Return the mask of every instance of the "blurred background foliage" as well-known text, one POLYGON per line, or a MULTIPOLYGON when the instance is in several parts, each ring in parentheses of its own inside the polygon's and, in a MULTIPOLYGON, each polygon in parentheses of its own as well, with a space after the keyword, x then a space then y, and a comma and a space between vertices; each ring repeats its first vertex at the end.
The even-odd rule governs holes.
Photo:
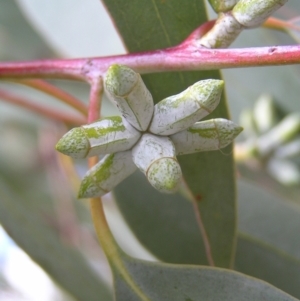
MULTIPOLYGON (((55 300, 112 300, 110 285, 111 279, 109 268, 94 235, 87 204, 75 198, 79 180, 74 174, 72 162, 65 158, 58 157, 53 147, 58 139, 67 130, 64 125, 44 118, 21 108, 5 103, 0 100, 0 222, 9 234, 50 276, 58 286, 54 286, 55 300)), ((300 206, 299 187, 288 188, 275 181, 257 164, 241 163, 237 165, 238 183, 238 239, 235 263, 236 270, 265 280, 300 299, 300 206)), ((6 61, 64 57, 81 57, 125 53, 124 49, 105 10, 98 0, 81 1, 77 0, 49 1, 29 0, 12 0, 0 2, 0 61, 6 61)), ((225 81, 227 98, 232 119, 238 123, 241 112, 246 108, 252 109, 255 101, 263 93, 269 93, 284 113, 300 111, 299 95, 300 91, 299 78, 300 66, 286 66, 234 69, 222 71, 225 81)), ((155 259, 134 237, 126 225, 112 198, 108 196, 104 202, 110 224, 120 245, 131 255, 148 260, 155 259)), ((294 44, 295 40, 286 33, 263 28, 243 32, 231 47, 243 47, 294 44)), ((51 97, 26 87, 2 81, 0 87, 19 95, 23 95, 35 102, 49 105, 69 113, 69 108, 51 97)), ((20 300, 35 300, 25 298, 9 280, 5 271, 4 247, 0 244, 0 300, 13 300, 17 295, 20 300)), ((66 81, 51 81, 87 103, 88 97, 88 85, 66 81)), ((284 19, 291 19, 299 16, 300 4, 299 0, 290 0, 275 16, 284 19)), ((103 104, 103 115, 113 115, 117 112, 105 98, 103 104)), ((79 162, 76 168, 80 176, 86 168, 86 162, 79 162)), ((52 300, 41 294, 36 300, 52 300)), ((20 273, 21 265, 16 267, 15 274, 20 273)))

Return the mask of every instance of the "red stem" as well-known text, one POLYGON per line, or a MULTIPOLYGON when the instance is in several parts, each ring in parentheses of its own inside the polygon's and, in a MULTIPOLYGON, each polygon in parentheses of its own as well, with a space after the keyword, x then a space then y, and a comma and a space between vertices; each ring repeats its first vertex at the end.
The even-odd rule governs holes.
POLYGON ((60 100, 74 108, 86 116, 87 116, 87 112, 88 110, 86 105, 84 104, 79 100, 70 94, 59 88, 43 80, 37 79, 23 79, 25 80, 20 80, 16 81, 16 82, 30 87, 43 92, 56 98, 60 100))
POLYGON ((300 45, 263 47, 236 49, 209 49, 201 47, 194 40, 194 43, 188 43, 184 42, 180 45, 168 49, 114 56, 85 59, 54 60, 2 63, 0 65, 0 78, 28 78, 32 77, 51 78, 64 78, 82 80, 90 82, 96 77, 102 76, 106 71, 110 65, 117 63, 126 65, 138 72, 143 74, 150 73, 172 71, 207 70, 229 68, 279 65, 300 64, 300 45))
POLYGON ((10 93, 3 90, 0 90, 0 99, 7 102, 11 104, 14 104, 25 108, 31 111, 35 112, 51 119, 57 120, 71 125, 81 125, 85 123, 85 118, 67 113, 63 113, 57 110, 51 109, 46 107, 42 105, 37 104, 27 99, 10 93))
POLYGON ((91 123, 100 118, 100 111, 102 98, 103 88, 103 84, 102 77, 96 77, 91 84, 90 97, 89 103, 88 118, 88 123, 91 123))

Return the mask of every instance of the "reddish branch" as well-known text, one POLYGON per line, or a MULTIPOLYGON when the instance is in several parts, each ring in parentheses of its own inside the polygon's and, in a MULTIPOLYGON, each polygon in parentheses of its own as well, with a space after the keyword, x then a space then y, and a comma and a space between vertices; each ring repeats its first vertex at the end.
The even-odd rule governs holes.
POLYGON ((198 38, 212 26, 213 22, 208 22, 201 26, 188 37, 184 42, 177 46, 165 49, 145 52, 114 56, 63 60, 49 60, 18 62, 8 62, 0 64, 0 78, 30 78, 34 77, 45 78, 67 78, 87 81, 91 83, 96 78, 103 75, 110 65, 117 63, 126 65, 140 73, 148 73, 172 71, 206 70, 230 68, 262 66, 279 65, 296 64, 300 63, 300 45, 286 46, 261 47, 238 49, 207 49, 198 44, 198 38))

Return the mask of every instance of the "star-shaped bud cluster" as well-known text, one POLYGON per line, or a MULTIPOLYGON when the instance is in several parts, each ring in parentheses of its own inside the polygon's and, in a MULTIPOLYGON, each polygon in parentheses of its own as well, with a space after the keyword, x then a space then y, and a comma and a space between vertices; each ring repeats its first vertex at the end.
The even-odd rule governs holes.
POLYGON ((79 198, 101 196, 110 191, 138 168, 145 174, 150 184, 158 190, 165 193, 172 193, 177 190, 182 178, 182 172, 176 156, 186 154, 203 151, 218 150, 230 144, 237 135, 242 131, 241 127, 228 120, 220 118, 197 122, 212 112, 219 103, 224 83, 220 80, 210 79, 199 81, 179 94, 165 98, 154 106, 152 96, 138 73, 123 65, 112 65, 108 70, 105 77, 105 90, 109 98, 119 109, 122 116, 105 117, 93 123, 74 128, 63 136, 56 146, 57 150, 74 158, 84 158, 99 155, 105 155, 83 178, 79 193, 79 198))

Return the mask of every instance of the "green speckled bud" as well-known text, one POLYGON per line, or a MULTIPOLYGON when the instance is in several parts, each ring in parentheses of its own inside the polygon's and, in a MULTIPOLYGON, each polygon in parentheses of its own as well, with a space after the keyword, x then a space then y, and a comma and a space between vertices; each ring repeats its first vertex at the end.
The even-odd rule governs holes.
POLYGON ((78 128, 74 128, 65 134, 59 141, 56 145, 56 150, 66 155, 70 156, 74 158, 85 158, 87 155, 90 149, 90 144, 88 140, 82 127, 76 127, 78 128))
POLYGON ((148 170, 147 174, 147 178, 152 186, 162 193, 175 193, 178 189, 182 176, 181 168, 176 159, 172 158, 160 158, 151 164, 148 170))
POLYGON ((288 186, 295 186, 300 184, 300 171, 295 163, 294 163, 290 161, 286 160, 270 159, 266 167, 270 175, 280 183, 283 185, 288 186))
POLYGON ((213 119, 196 123, 191 127, 184 131, 175 134, 170 136, 175 146, 176 151, 178 155, 186 154, 203 151, 209 151, 218 150, 225 147, 231 143, 235 138, 242 130, 242 128, 231 121, 225 119, 219 118, 217 119, 213 119))
POLYGON ((226 48, 231 45, 231 44, 237 37, 241 31, 242 31, 243 27, 231 14, 227 13, 221 13, 218 18, 213 28, 209 31, 199 40, 199 44, 207 48, 226 48))
POLYGON ((78 195, 79 198, 89 198, 94 197, 101 196, 107 193, 113 189, 117 185, 136 170, 136 167, 132 160, 131 150, 114 154, 107 155, 97 164, 91 169, 87 173, 84 177, 82 181, 78 195))
POLYGON ((148 127, 153 114, 153 108, 154 106, 152 96, 141 79, 140 75, 128 67, 121 65, 112 65, 107 71, 105 79, 105 88, 109 98, 115 103, 121 112, 121 113, 127 120, 130 124, 140 131, 145 131, 148 127))
POLYGON ((232 9, 239 0, 209 0, 209 2, 212 7, 216 13, 225 12, 226 12, 232 9))
POLYGON ((196 83, 181 93, 164 99, 154 106, 154 115, 149 130, 151 133, 161 135, 170 135, 186 129, 213 111, 219 103, 221 94, 224 84, 222 80, 207 79, 196 83))
POLYGON ((266 94, 262 94, 257 100, 254 106, 253 113, 253 118, 254 118, 257 130, 262 134, 267 132, 268 131, 278 122, 278 118, 276 108, 273 99, 270 95, 266 94))
POLYGON ((261 155, 266 155, 281 145, 293 139, 299 134, 300 130, 300 113, 294 113, 287 116, 279 123, 268 132, 258 138, 257 142, 257 146, 258 150, 261 155))
POLYGON ((95 156, 101 154, 107 154, 113 152, 125 151, 131 148, 137 141, 140 137, 141 133, 131 126, 126 120, 119 116, 109 117, 103 118, 91 124, 72 129, 62 137, 56 146, 56 149, 61 152, 74 158, 82 158, 95 156))
POLYGON ((232 11, 232 13, 235 18, 239 23, 248 28, 260 26, 264 21, 278 9, 285 4, 289 0, 240 0, 235 6, 232 11))
POLYGON ((152 186, 161 192, 168 193, 172 193, 177 190, 181 180, 182 175, 180 166, 176 159, 174 146, 171 140, 167 137, 161 137, 149 134, 144 134, 136 145, 132 148, 132 158, 137 167, 146 175, 148 180, 152 186))

